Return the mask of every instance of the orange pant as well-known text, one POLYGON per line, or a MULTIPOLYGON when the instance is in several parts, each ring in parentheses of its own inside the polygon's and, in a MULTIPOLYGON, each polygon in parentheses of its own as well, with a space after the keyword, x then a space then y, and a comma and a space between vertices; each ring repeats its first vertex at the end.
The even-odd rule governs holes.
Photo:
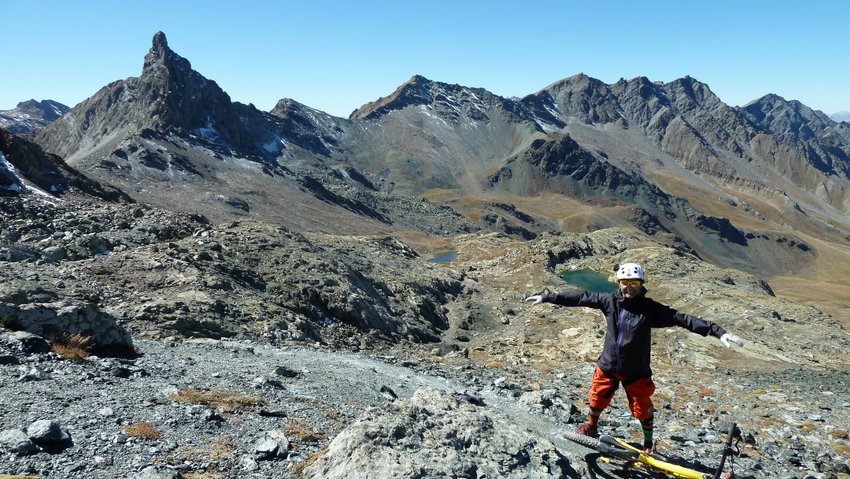
POLYGON ((639 420, 645 420, 653 417, 651 396, 655 390, 655 386, 650 376, 634 380, 627 380, 623 377, 612 373, 606 373, 597 366, 592 381, 589 397, 589 404, 591 408, 602 410, 608 407, 621 381, 626 393, 630 409, 634 417, 639 420))

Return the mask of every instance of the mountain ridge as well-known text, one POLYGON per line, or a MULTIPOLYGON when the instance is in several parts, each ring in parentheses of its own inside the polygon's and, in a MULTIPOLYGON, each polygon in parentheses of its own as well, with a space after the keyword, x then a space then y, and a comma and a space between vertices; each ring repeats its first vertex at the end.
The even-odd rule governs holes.
MULTIPOLYGON (((147 185, 143 198, 168 207, 205 209, 220 200, 171 196, 175 179, 189 188, 220 189, 225 205, 215 206, 216 218, 251 216, 286 219, 294 210, 281 207, 289 195, 340 209, 378 221, 391 231, 405 225, 429 225, 427 218, 404 219, 411 198, 425 197, 456 211, 480 227, 531 237, 563 222, 548 211, 521 206, 532 201, 526 192, 558 191, 569 204, 590 188, 580 176, 575 189, 552 188, 559 179, 545 189, 510 186, 507 204, 492 179, 497 172, 506 179, 506 165, 513 165, 538 140, 568 135, 592 160, 655 184, 688 211, 653 210, 659 203, 651 199, 626 214, 614 207, 604 209, 613 222, 670 234, 673 244, 688 245, 709 258, 754 270, 761 266, 746 263, 743 252, 729 254, 729 248, 757 239, 782 237, 774 232, 781 223, 794 224, 794 244, 811 244, 813 240, 841 241, 847 230, 846 212, 850 207, 850 184, 847 179, 849 143, 842 125, 799 104, 768 95, 741 108, 727 106, 705 84, 688 76, 664 84, 643 77, 607 84, 583 74, 560 80, 524 98, 506 99, 480 88, 437 82, 416 74, 389 95, 358 108, 345 120, 284 98, 268 114, 235 102, 212 81, 191 69, 191 63, 171 50, 163 33, 157 32, 145 60, 141 77, 115 82, 38 133, 36 139, 46 150, 65 156, 68 161, 126 190, 141 181, 147 185), (241 163, 262 174, 234 174, 241 163), (711 199, 693 192, 712 191, 711 199), (514 203, 513 210, 494 206, 514 203)), ((580 213, 569 220, 579 226, 592 221, 589 213, 580 213)), ((353 226, 351 221, 335 224, 338 232, 353 226)), ((617 201, 635 202, 628 194, 617 201)), ((516 169, 511 175, 531 173, 516 169)))

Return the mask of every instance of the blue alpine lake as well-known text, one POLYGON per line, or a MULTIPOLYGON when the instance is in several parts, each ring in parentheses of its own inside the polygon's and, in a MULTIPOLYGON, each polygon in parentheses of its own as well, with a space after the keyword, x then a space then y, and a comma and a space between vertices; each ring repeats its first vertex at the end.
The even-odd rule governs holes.
POLYGON ((616 284, 610 282, 607 275, 601 274, 591 270, 577 270, 563 273, 561 277, 566 283, 586 290, 592 292, 612 292, 617 291, 618 287, 616 284))
POLYGON ((449 250, 447 251, 443 251, 439 252, 432 257, 431 261, 435 263, 450 263, 456 260, 458 255, 457 251, 453 250, 449 250))

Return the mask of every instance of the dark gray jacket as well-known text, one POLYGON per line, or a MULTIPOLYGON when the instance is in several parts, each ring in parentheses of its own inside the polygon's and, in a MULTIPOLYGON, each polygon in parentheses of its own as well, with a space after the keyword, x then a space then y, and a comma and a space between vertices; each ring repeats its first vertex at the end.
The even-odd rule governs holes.
POLYGON ((542 295, 542 301, 565 306, 583 306, 601 310, 605 315, 607 327, 603 350, 597 362, 598 366, 604 371, 617 374, 629 379, 636 379, 651 376, 652 372, 650 367, 651 329, 678 326, 703 336, 711 335, 720 338, 726 331, 716 324, 698 317, 680 313, 674 309, 646 297, 646 289, 642 288, 639 296, 627 300, 620 291, 612 293, 597 293, 580 290, 569 290, 558 293, 547 293, 542 295))

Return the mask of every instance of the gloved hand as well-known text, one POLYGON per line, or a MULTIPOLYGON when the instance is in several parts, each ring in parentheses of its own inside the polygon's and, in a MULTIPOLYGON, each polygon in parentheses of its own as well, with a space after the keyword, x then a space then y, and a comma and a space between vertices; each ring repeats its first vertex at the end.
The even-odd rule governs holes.
POLYGON ((744 347, 744 343, 742 339, 735 335, 730 333, 725 333, 718 339, 728 348, 733 343, 740 347, 744 347))
POLYGON ((543 300, 543 295, 541 294, 537 294, 539 295, 534 295, 530 296, 525 299, 525 302, 533 301, 532 305, 542 304, 543 300))

